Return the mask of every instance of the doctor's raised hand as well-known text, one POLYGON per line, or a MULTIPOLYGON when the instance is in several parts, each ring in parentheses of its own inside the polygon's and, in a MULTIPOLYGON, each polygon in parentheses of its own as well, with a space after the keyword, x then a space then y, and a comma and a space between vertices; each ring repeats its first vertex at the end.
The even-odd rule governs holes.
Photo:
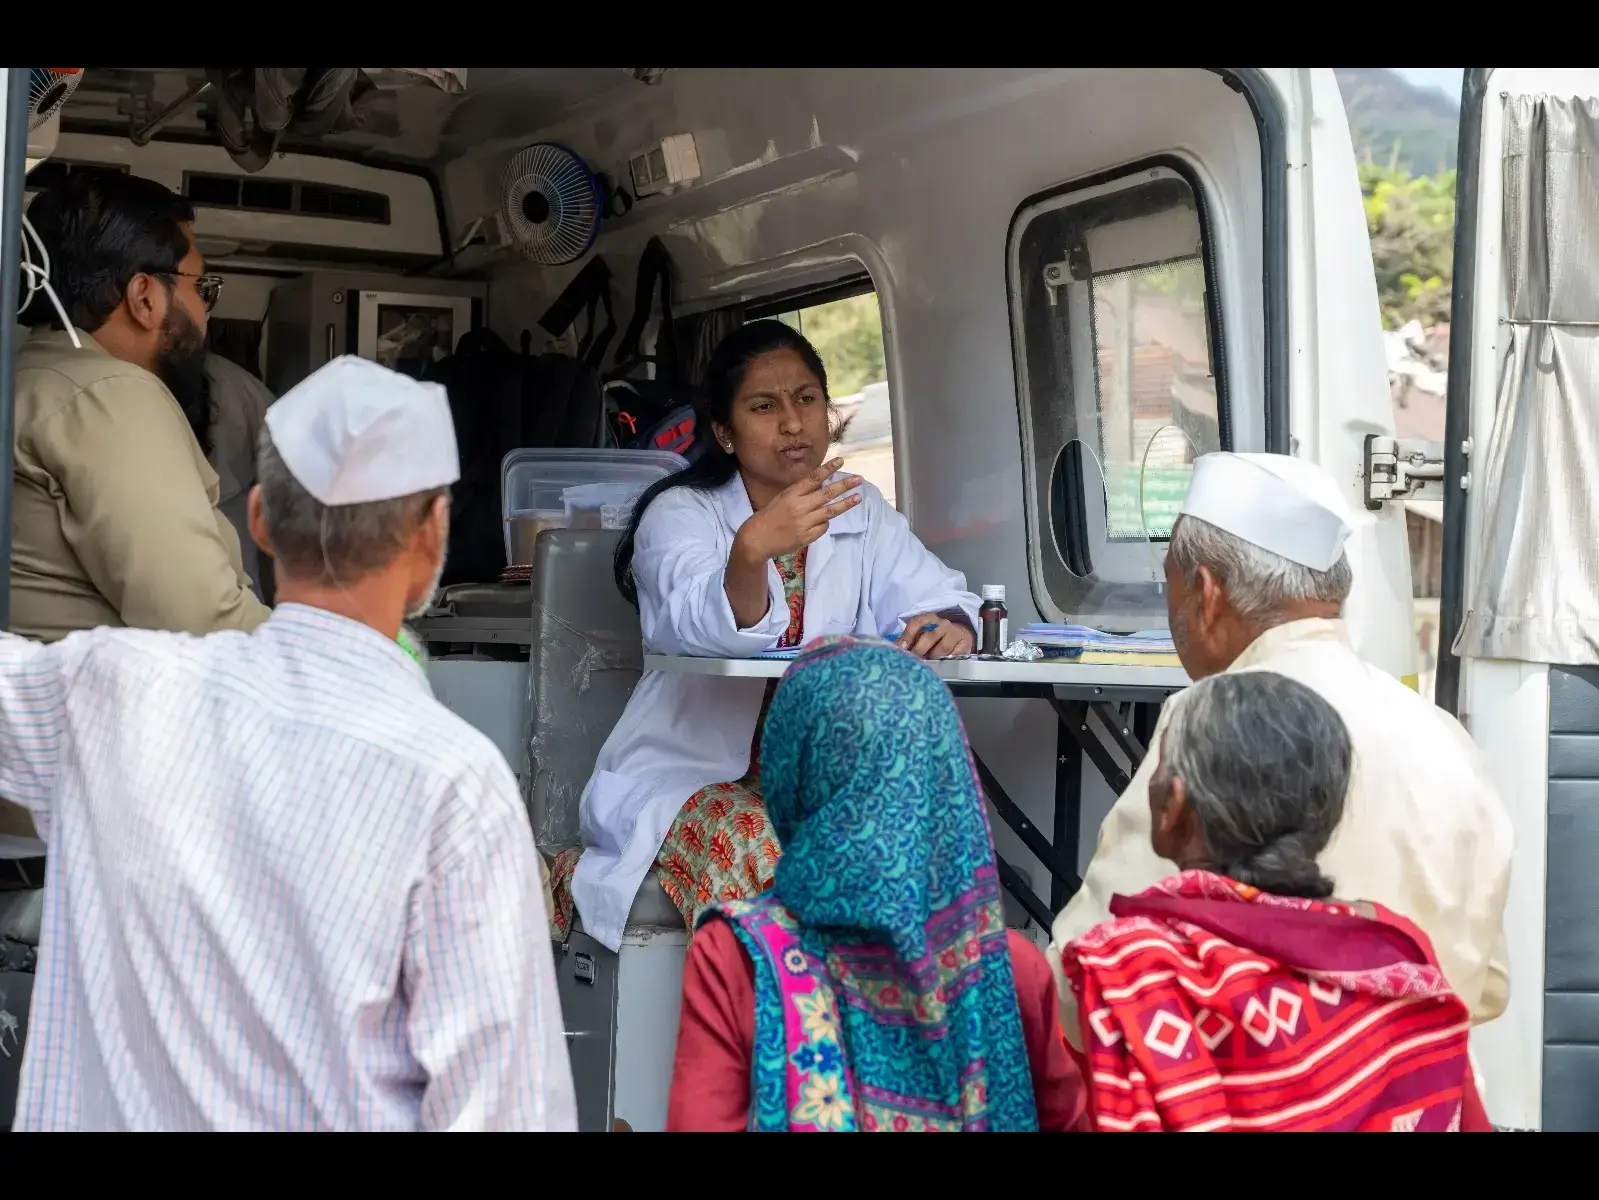
POLYGON ((765 615, 770 603, 765 564, 780 557, 793 554, 812 544, 826 532, 830 521, 861 502, 861 477, 848 474, 830 483, 826 482, 842 465, 842 459, 832 459, 774 495, 739 528, 731 548, 725 586, 736 617, 745 626, 753 625, 765 615))
POLYGON ((842 466, 842 459, 833 459, 781 492, 745 522, 734 539, 733 553, 760 563, 795 552, 811 544, 825 533, 831 520, 859 503, 862 497, 856 490, 862 482, 861 476, 847 475, 829 484, 826 480, 842 466))

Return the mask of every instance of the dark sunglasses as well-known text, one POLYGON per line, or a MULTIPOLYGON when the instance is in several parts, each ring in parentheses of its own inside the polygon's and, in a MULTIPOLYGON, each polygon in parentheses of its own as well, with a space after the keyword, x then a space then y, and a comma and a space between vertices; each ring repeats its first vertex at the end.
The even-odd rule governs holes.
POLYGON ((224 280, 221 276, 212 274, 197 274, 175 270, 169 271, 149 272, 152 274, 173 277, 184 277, 194 279, 196 290, 207 311, 213 310, 219 298, 224 280))

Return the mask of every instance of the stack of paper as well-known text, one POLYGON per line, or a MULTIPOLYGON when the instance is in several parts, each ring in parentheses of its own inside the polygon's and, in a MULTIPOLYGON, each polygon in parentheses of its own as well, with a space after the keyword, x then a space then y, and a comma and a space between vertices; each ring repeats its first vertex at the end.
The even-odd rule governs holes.
POLYGON ((1125 634, 1114 634, 1080 625, 1039 623, 1026 626, 1018 632, 1017 639, 1038 647, 1049 660, 1101 665, 1181 666, 1168 630, 1154 630, 1125 634))

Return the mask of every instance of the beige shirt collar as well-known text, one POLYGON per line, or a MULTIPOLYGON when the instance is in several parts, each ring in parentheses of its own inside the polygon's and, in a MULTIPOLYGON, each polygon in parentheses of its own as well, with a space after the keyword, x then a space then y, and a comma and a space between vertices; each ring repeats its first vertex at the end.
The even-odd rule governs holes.
POLYGON ((1343 619, 1310 618, 1286 623, 1269 629, 1248 646, 1226 670, 1230 672, 1252 667, 1280 656, 1291 649, 1313 644, 1339 646, 1353 651, 1346 623, 1343 619))

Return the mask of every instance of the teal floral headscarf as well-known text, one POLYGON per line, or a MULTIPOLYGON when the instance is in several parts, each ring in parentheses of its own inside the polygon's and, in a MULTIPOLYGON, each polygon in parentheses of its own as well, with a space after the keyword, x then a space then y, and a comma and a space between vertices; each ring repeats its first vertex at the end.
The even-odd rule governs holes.
MULTIPOLYGON (((854 1106, 863 1129, 1036 1130, 1036 1108, 1003 920, 995 855, 985 805, 961 722, 945 684, 925 665, 885 642, 832 638, 808 645, 778 686, 764 725, 760 776, 769 817, 783 849, 771 893, 752 904, 775 907, 838 1000, 838 1042, 852 1082, 854 1106)), ((785 1128, 783 1073, 787 1066, 781 1002, 770 966, 757 964, 757 1040, 752 1097, 756 1128, 785 1128)))

